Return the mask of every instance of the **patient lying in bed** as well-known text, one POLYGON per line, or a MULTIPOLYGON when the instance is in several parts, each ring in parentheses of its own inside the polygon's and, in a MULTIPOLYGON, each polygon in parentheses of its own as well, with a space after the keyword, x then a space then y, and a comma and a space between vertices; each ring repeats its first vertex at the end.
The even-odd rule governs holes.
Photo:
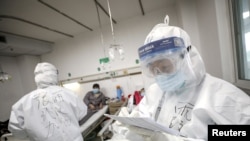
POLYGON ((86 105, 88 106, 88 110, 87 114, 84 118, 79 121, 80 126, 81 125, 86 121, 96 112, 100 109, 102 109, 105 104, 106 104, 105 102, 106 98, 102 92, 101 93, 99 84, 95 83, 93 86, 93 90, 88 92, 85 96, 83 100, 86 105))

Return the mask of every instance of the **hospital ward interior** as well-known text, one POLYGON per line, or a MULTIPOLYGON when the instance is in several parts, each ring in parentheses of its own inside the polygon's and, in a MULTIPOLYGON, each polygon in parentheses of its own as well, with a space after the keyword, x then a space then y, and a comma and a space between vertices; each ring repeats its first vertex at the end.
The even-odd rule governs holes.
MULTIPOLYGON (((206 93, 216 93, 229 91, 226 86, 233 87, 232 96, 239 91, 243 96, 242 101, 248 109, 244 111, 249 115, 250 103, 244 103, 249 99, 250 91, 250 0, 0 0, 0 119, 1 141, 53 141, 49 137, 59 133, 55 130, 62 128, 71 128, 74 122, 74 128, 63 131, 63 137, 57 138, 58 140, 73 141, 114 141, 117 133, 125 134, 119 123, 119 116, 125 115, 134 116, 133 111, 143 108, 143 114, 158 118, 160 122, 164 122, 163 113, 156 111, 156 116, 151 115, 152 106, 145 105, 154 100, 148 96, 153 93, 157 100, 151 103, 157 103, 170 97, 160 97, 159 91, 151 89, 155 81, 158 82, 157 73, 164 73, 164 69, 156 67, 144 60, 144 57, 150 53, 145 50, 150 50, 163 39, 162 34, 170 34, 163 38, 170 37, 168 41, 177 40, 182 43, 187 53, 191 48, 190 59, 186 61, 192 61, 192 52, 195 48, 203 60, 204 68, 203 72, 206 78, 215 77, 220 79, 220 87, 206 79, 204 84, 210 84, 211 86, 200 88, 207 97, 206 93), (51 109, 47 107, 40 115, 34 115, 34 106, 29 100, 33 98, 44 105, 53 103, 46 100, 45 85, 53 84, 45 81, 53 80, 54 75, 57 79, 53 88, 47 90, 54 93, 58 92, 74 94, 65 99, 61 95, 56 97, 52 102, 57 103, 69 101, 71 107, 75 108, 68 119, 66 117, 68 108, 55 106, 51 109), (44 81, 38 75, 43 71, 38 65, 44 62, 49 63, 49 69, 55 73, 44 81), (63 125, 57 125, 50 122, 45 127, 41 127, 45 122, 46 113, 55 110, 51 120, 61 120, 63 125), (34 98, 39 91, 44 95, 34 98), (44 134, 48 134, 46 139, 40 139, 44 134), (163 31, 165 27, 174 31, 163 31), (32 122, 21 122, 26 118, 32 122), (182 37, 188 33, 189 39, 182 37), (27 138, 20 138, 16 135, 24 136, 27 138), (149 78, 146 73, 152 73, 149 78), (30 99, 26 97, 35 94, 30 99), (16 130, 23 130, 16 134, 16 130), (57 115, 66 115, 62 117, 57 115)), ((165 92, 171 89, 165 82, 158 83, 160 89, 165 92)), ((126 141, 134 140, 139 141, 140 138, 131 133, 126 141)), ((180 132, 195 138, 203 137, 194 135, 188 132, 180 132)), ((224 94, 215 98, 220 103, 224 94)), ((176 63, 174 67, 178 68, 185 67, 176 63)), ((178 76, 178 81, 181 81, 184 76, 178 76)), ((168 108, 160 107, 163 112, 168 108)), ((185 122, 191 121, 187 116, 185 122)), ((186 53, 181 57, 186 59, 186 53)), ((241 118, 236 116, 231 119, 241 118)), ((158 136, 154 134, 151 138, 158 136)), ((195 106, 191 105, 194 111, 195 106)), ((250 120, 245 121, 249 124, 250 120)), ((131 128, 130 132, 135 131, 131 128)))

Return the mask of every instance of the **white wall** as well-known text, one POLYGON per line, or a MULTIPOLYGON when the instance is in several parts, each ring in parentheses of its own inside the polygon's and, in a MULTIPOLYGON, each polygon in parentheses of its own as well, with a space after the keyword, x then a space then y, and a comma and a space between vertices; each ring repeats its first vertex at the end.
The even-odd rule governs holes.
POLYGON ((216 13, 215 2, 214 0, 196 0, 197 6, 197 15, 200 37, 201 52, 203 59, 205 63, 206 71, 215 76, 216 77, 222 78, 222 72, 221 65, 222 67, 221 58, 221 52, 220 48, 218 30, 216 13))
POLYGON ((31 91, 32 90, 36 89, 36 85, 34 80, 35 74, 34 76, 34 71, 36 64, 40 62, 40 58, 36 56, 30 56, 25 55, 16 57, 17 64, 19 69, 19 71, 21 78, 22 85, 23 89, 23 93, 27 93, 31 91))
POLYGON ((12 76, 12 79, 8 81, 4 82, 0 82, 0 92, 1 96, 0 109, 0 120, 2 121, 7 120, 10 114, 10 110, 13 103, 19 99, 23 94, 22 95, 23 89, 21 84, 21 78, 18 70, 19 70, 18 66, 16 64, 16 59, 12 57, 1 57, 0 55, 0 63, 4 72, 6 72, 12 76))
POLYGON ((192 45, 196 47, 197 48, 199 52, 201 52, 200 37, 197 15, 197 11, 196 4, 195 0, 177 0, 178 15, 179 19, 180 25, 189 35, 190 36, 192 45))
POLYGON ((32 71, 34 70, 34 65, 36 65, 37 61, 41 61, 37 57, 31 56, 25 56, 16 58, 14 57, 6 57, 0 56, 0 63, 4 72, 6 72, 12 76, 11 80, 3 82, 0 82, 0 97, 1 95, 0 104, 0 121, 3 121, 8 119, 10 114, 11 106, 24 95, 35 88, 33 80, 34 80, 33 73, 32 71))
POLYGON ((230 19, 230 10, 229 12, 228 4, 229 4, 227 0, 215 0, 217 24, 218 28, 218 34, 219 40, 220 52, 222 63, 221 61, 222 67, 222 78, 227 81, 234 83, 236 82, 235 78, 235 73, 234 68, 235 68, 234 64, 233 45, 233 40, 231 28, 230 19))

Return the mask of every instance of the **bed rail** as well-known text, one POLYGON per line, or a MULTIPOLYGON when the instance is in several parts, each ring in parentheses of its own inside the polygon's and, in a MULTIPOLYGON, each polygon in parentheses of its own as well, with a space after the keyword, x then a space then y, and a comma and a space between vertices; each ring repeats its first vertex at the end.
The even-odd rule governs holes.
MULTIPOLYGON (((111 119, 105 124, 105 126, 98 132, 97 136, 102 140, 100 141, 104 141, 104 136, 103 138, 104 134, 104 133, 113 122, 115 120, 111 119)), ((121 105, 120 109, 113 115, 118 115, 122 107, 125 107, 127 104, 127 100, 121 105)))
POLYGON ((12 137, 14 135, 11 133, 5 133, 7 134, 3 134, 1 137, 1 140, 0 141, 8 141, 6 140, 7 138, 8 137, 12 137))

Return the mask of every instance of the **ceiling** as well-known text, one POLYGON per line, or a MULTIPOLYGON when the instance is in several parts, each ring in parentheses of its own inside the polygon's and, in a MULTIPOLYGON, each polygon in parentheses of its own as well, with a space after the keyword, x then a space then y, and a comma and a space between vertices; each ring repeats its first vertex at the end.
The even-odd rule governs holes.
MULTIPOLYGON (((119 24, 120 21, 136 16, 142 16, 150 12, 167 6, 173 4, 174 0, 0 0, 0 33, 13 36, 17 36, 26 38, 30 38, 41 41, 52 43, 64 38, 73 38, 78 34, 85 32, 92 32, 99 27, 99 23, 104 24, 110 24, 109 9, 111 12, 111 17, 113 20, 113 24, 119 24), (110 6, 110 10, 108 7, 108 1, 110 6)), ((1 54, 1 47, 0 52, 1 54)))

